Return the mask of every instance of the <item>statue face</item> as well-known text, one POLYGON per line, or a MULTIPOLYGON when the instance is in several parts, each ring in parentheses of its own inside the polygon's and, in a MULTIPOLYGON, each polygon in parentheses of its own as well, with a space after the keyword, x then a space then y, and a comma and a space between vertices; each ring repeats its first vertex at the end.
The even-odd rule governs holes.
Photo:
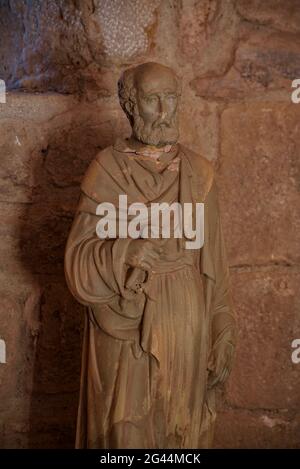
POLYGON ((134 121, 133 126, 133 133, 136 138, 146 144, 160 146, 176 143, 179 137, 177 113, 178 97, 177 83, 176 78, 171 70, 161 67, 154 67, 138 74, 136 78, 136 104, 134 108, 133 117, 134 121))

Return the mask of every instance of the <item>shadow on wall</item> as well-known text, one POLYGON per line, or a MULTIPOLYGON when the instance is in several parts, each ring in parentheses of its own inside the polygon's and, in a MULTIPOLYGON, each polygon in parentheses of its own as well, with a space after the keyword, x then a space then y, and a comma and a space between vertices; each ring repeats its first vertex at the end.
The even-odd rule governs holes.
POLYGON ((20 228, 20 242, 21 262, 30 275, 34 290, 25 303, 25 317, 30 326, 30 338, 26 347, 27 355, 32 357, 34 367, 31 381, 26 379, 26 386, 31 394, 28 448, 74 448, 80 374, 81 344, 85 308, 76 302, 69 291, 65 282, 63 266, 65 245, 70 229, 80 192, 79 184, 89 163, 98 151, 113 142, 115 125, 111 114, 106 114, 105 121, 101 122, 100 113, 87 108, 82 109, 78 107, 64 115, 60 115, 51 123, 42 139, 47 144, 38 145, 39 163, 31 168, 34 179, 32 197, 34 203, 25 205, 24 222, 20 228))

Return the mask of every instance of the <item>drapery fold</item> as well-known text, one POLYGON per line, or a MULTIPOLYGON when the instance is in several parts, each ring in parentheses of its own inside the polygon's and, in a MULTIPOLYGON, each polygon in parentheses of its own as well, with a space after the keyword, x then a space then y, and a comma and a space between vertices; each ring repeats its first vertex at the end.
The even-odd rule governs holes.
MULTIPOLYGON (((147 296, 147 286, 150 293, 155 291, 157 295, 164 295, 164 291, 158 291, 157 276, 148 275, 145 292, 136 293, 126 288, 128 270, 125 261, 128 248, 134 240, 129 238, 101 239, 96 235, 96 225, 99 217, 96 213, 97 204, 108 201, 118 207, 119 194, 128 195, 128 203, 141 202, 149 206, 153 201, 191 203, 204 202, 204 243, 195 268, 199 273, 203 287, 204 303, 201 338, 202 384, 195 381, 194 385, 202 389, 203 420, 199 435, 199 442, 205 446, 210 446, 215 418, 214 399, 214 390, 205 390, 208 371, 206 367, 209 354, 221 340, 235 345, 235 320, 229 285, 229 272, 219 210, 217 189, 211 164, 183 146, 178 144, 160 158, 157 165, 150 159, 142 159, 121 139, 115 145, 104 150, 92 161, 81 184, 81 195, 66 247, 65 256, 65 273, 68 286, 76 299, 87 307, 81 383, 81 393, 77 432, 77 447, 109 447, 124 441, 118 432, 113 437, 111 433, 117 422, 135 420, 139 413, 145 417, 153 404, 151 398, 159 372, 160 352, 154 339, 156 331, 153 326, 155 294, 152 299, 147 296), (130 411, 133 400, 126 393, 127 401, 120 404, 117 397, 118 392, 124 398, 121 382, 126 387, 133 371, 126 371, 125 362, 130 369, 131 358, 127 356, 129 349, 133 355, 137 371, 135 375, 147 383, 132 384, 135 403, 140 402, 140 408, 130 411), (88 391, 90 382, 106 382, 105 364, 99 354, 110 361, 111 370, 119 384, 117 388, 109 384, 101 396, 104 402, 96 404, 94 392, 88 391), (104 343, 108 343, 106 337, 112 337, 111 350, 117 347, 119 352, 109 358, 109 350, 104 349, 104 343), (94 426, 90 429, 87 424, 87 414, 94 411, 94 426), (119 403, 114 410, 107 402, 110 398, 119 403), (121 349, 123 363, 119 364, 120 357, 121 349)), ((166 271, 172 273, 173 266, 193 265, 195 258, 194 253, 181 250, 184 238, 170 243, 168 255, 160 261, 166 271)), ((132 441, 138 440, 132 435, 132 441)))

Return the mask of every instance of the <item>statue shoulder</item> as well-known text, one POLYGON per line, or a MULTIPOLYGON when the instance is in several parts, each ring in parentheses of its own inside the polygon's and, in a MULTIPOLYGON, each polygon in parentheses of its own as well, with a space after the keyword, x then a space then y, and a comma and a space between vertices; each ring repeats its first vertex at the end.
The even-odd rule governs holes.
POLYGON ((112 168, 113 160, 112 150, 112 146, 109 146, 97 153, 93 160, 90 163, 85 173, 82 181, 80 186, 82 191, 91 198, 95 200, 99 200, 100 193, 104 183, 107 176, 107 171, 112 168))
POLYGON ((213 189, 215 180, 215 171, 213 165, 209 160, 199 153, 192 150, 184 145, 180 144, 181 149, 184 153, 188 159, 191 167, 192 175, 196 176, 203 189, 203 199, 205 199, 207 194, 213 189))
POLYGON ((113 157, 113 146, 108 146, 97 153, 95 157, 95 160, 103 166, 105 167, 112 161, 113 157))

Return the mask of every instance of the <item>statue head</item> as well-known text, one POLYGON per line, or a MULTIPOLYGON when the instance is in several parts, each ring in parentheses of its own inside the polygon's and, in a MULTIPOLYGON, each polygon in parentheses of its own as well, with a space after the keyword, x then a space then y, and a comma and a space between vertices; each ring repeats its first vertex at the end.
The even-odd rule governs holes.
POLYGON ((181 94, 181 85, 179 79, 172 69, 163 65, 153 62, 149 62, 126 70, 123 73, 118 83, 119 95, 120 103, 131 124, 134 137, 145 144, 152 145, 159 147, 164 145, 176 143, 179 137, 178 124, 178 113, 177 113, 179 97, 181 94))

